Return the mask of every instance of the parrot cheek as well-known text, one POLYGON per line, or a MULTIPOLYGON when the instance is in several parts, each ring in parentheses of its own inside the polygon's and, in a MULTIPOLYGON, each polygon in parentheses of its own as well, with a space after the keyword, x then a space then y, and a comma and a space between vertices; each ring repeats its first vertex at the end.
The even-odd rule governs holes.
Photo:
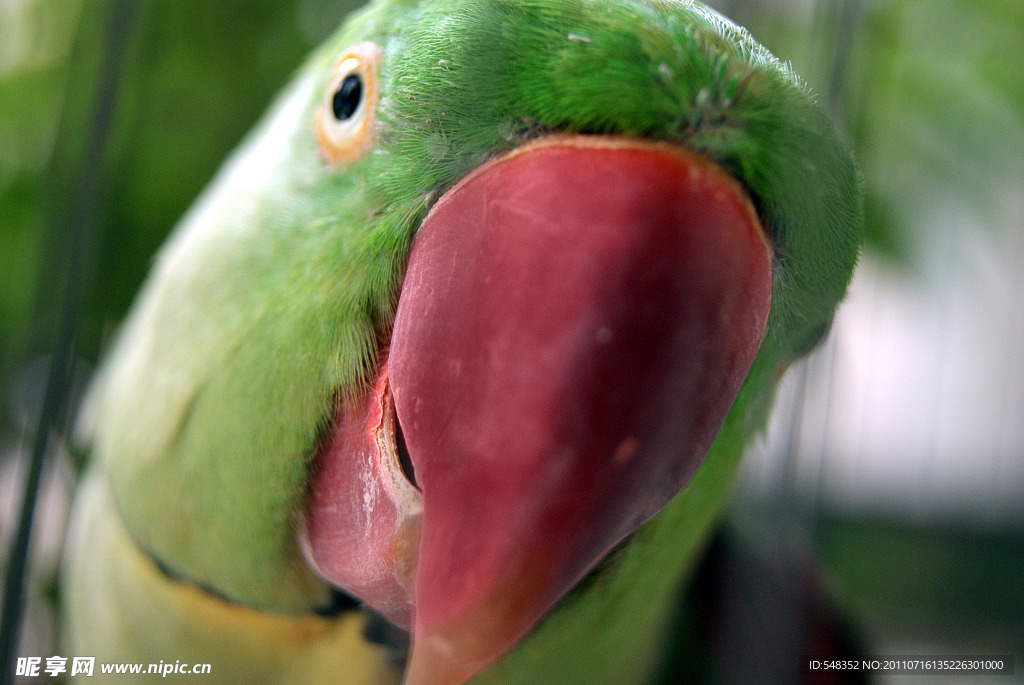
POLYGON ((737 393, 762 340, 771 294, 771 249, 744 190, 720 168, 690 153, 667 145, 589 136, 547 138, 494 160, 461 181, 435 205, 417 233, 399 303, 389 355, 395 406, 422 494, 422 528, 413 589, 413 644, 406 685, 463 683, 512 648, 597 561, 679 492, 697 469, 737 393))
POLYGON ((308 561, 326 580, 358 597, 397 625, 407 628, 411 625, 412 583, 418 549, 422 506, 420 493, 406 478, 399 460, 393 403, 388 382, 388 366, 386 360, 380 365, 376 381, 361 397, 347 398, 340 405, 334 424, 322 443, 300 532, 300 544, 308 561))

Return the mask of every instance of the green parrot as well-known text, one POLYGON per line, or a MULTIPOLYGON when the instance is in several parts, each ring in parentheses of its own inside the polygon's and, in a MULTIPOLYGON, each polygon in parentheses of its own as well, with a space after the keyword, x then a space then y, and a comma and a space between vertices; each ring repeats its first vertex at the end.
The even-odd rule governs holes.
POLYGON ((87 397, 79 428, 94 458, 77 495, 64 568, 66 651, 108 664, 155 664, 159 674, 189 680, 197 663, 218 683, 643 683, 657 667, 674 600, 723 501, 745 444, 764 425, 774 386, 785 368, 821 340, 850 280, 861 240, 861 191, 854 159, 802 81, 741 29, 697 2, 654 0, 381 0, 359 11, 302 67, 266 117, 216 177, 158 256, 154 269, 87 397))

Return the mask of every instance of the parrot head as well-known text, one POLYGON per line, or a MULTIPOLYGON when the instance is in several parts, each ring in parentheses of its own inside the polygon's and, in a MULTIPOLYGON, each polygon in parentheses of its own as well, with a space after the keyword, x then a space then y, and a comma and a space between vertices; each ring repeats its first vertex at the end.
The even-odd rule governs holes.
POLYGON ((374 3, 355 16, 302 68, 266 119, 221 173, 169 242, 90 397, 83 421, 132 537, 169 572, 234 601, 272 612, 314 611, 338 587, 412 633, 407 684, 461 683, 502 661, 540 664, 544 638, 569 625, 608 623, 634 601, 654 604, 678 578, 724 491, 746 437, 760 427, 780 371, 818 342, 847 286, 859 246, 860 200, 856 168, 828 119, 796 76, 739 28, 695 2, 652 2, 424 0, 374 3))

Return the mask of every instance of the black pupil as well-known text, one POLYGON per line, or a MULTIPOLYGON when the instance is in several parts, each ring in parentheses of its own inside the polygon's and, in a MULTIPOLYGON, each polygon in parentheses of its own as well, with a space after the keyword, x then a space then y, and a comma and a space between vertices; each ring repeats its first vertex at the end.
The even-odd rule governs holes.
POLYGON ((333 112, 337 120, 342 121, 349 119, 357 109, 361 99, 362 87, 361 80, 357 75, 347 75, 333 96, 332 105, 333 112))

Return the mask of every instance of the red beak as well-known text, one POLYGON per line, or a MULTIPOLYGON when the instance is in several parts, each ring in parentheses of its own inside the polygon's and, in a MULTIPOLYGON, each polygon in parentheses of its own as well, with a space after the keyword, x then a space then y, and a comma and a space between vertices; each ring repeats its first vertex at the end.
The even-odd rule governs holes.
MULTIPOLYGON (((744 190, 718 166, 670 145, 580 136, 546 138, 484 165, 439 199, 417 233, 400 299, 389 355, 390 388, 423 500, 377 527, 391 541, 419 535, 418 553, 406 554, 412 577, 395 583, 411 605, 413 642, 406 685, 461 684, 512 648, 596 562, 678 493, 699 466, 738 391, 762 339, 771 294, 771 249, 744 190)), ((313 506, 308 515, 310 556, 329 579, 353 585, 331 570, 340 523, 321 523, 313 506)), ((353 484, 321 490, 328 499, 360 493, 353 484)))

